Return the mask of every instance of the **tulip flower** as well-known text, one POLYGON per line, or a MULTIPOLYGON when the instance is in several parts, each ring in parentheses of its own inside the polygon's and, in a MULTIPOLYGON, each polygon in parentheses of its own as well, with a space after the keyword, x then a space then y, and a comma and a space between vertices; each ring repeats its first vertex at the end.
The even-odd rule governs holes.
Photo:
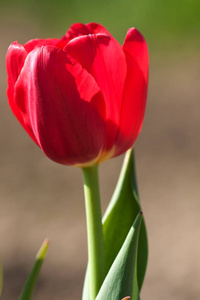
POLYGON ((85 167, 100 163, 112 157, 120 155, 133 146, 142 126, 146 102, 148 78, 148 54, 146 42, 140 32, 135 27, 128 30, 123 46, 119 44, 103 26, 95 23, 91 23, 86 25, 77 23, 72 26, 61 39, 34 39, 23 45, 13 42, 8 49, 6 60, 8 79, 8 88, 7 93, 10 106, 14 114, 30 136, 49 158, 61 164, 85 167))
MULTIPOLYGON (((14 42, 9 48, 7 53, 6 62, 8 77, 8 88, 7 93, 10 106, 14 114, 30 136, 49 158, 61 164, 78 166, 82 168, 83 173, 88 239, 88 255, 89 265, 86 280, 86 294, 89 287, 90 300, 95 300, 105 279, 106 271, 104 244, 98 174, 98 167, 99 163, 123 153, 133 146, 141 129, 145 111, 148 80, 148 52, 146 43, 140 32, 135 27, 128 30, 123 46, 120 45, 104 27, 96 23, 84 24, 77 23, 72 26, 61 39, 34 39, 23 45, 14 42)), ((136 257, 134 249, 133 254, 131 268, 135 263, 136 257)), ((107 292, 105 287, 110 286, 107 280, 101 293, 107 292)), ((132 289, 133 279, 129 285, 129 293, 132 289)), ((120 283, 127 282, 127 278, 123 277, 120 283)), ((116 266, 121 265, 121 257, 120 264, 117 259, 116 266)))

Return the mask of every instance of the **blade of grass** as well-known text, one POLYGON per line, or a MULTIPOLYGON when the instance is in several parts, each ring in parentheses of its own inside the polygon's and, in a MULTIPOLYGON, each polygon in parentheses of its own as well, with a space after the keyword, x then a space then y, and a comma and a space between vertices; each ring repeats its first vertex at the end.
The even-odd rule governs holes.
POLYGON ((40 272, 41 267, 45 258, 49 243, 49 241, 47 238, 43 243, 36 256, 36 259, 33 267, 26 282, 21 295, 20 298, 20 300, 30 300, 32 297, 37 280, 40 272))
POLYGON ((3 275, 1 262, 0 260, 0 296, 1 298, 2 289, 3 275))

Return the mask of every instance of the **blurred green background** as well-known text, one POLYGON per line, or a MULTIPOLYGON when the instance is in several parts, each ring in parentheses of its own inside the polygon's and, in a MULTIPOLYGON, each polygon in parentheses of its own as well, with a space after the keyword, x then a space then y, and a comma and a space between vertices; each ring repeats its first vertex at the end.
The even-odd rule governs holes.
POLYGON ((88 0, 83 1, 73 0, 62 0, 50 1, 32 0, 28 1, 24 0, 19 1, 7 0, 1 0, 1 10, 3 21, 7 21, 7 26, 12 26, 26 23, 28 18, 30 23, 35 23, 39 30, 39 35, 45 37, 47 33, 53 36, 61 36, 71 24, 77 22, 87 23, 92 21, 104 24, 122 44, 127 28, 135 26, 144 34, 151 49, 155 51, 170 51, 179 50, 185 48, 189 48, 191 43, 194 45, 199 42, 200 17, 199 19, 200 3, 198 0, 174 0, 163 1, 155 0, 126 0, 122 1, 104 0, 100 1, 88 0))
MULTIPOLYGON (((150 61, 149 94, 146 114, 142 132, 136 144, 136 155, 139 190, 148 228, 150 250, 148 270, 141 297, 142 300, 186 300, 191 299, 196 300, 200 298, 200 288, 199 284, 200 270, 200 144, 199 132, 200 124, 199 112, 200 104, 200 0, 169 1, 147 0, 126 0, 122 1, 104 0, 100 1, 56 0, 35 0, 27 1, 0 0, 0 123, 0 249, 4 270, 4 286, 2 299, 17 299, 25 279, 31 267, 35 253, 44 238, 48 236, 51 241, 49 252, 40 279, 34 299, 42 300, 65 299, 81 299, 81 290, 87 258, 84 206, 81 172, 77 169, 58 165, 48 160, 29 138, 12 115, 8 106, 6 96, 6 82, 5 57, 8 46, 15 40, 22 44, 33 38, 61 37, 73 22, 98 22, 105 26, 122 45, 128 27, 137 27, 145 37, 149 47, 150 61)), ((113 191, 123 159, 123 156, 103 164, 100 169, 100 176, 103 210, 104 210, 113 191)))

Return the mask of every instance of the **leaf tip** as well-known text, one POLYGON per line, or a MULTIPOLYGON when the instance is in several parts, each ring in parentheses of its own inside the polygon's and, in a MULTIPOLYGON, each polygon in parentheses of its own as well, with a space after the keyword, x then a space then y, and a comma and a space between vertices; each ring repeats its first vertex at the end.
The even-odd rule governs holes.
POLYGON ((37 254, 36 257, 37 261, 38 259, 43 260, 44 260, 44 259, 46 255, 49 244, 49 240, 47 237, 44 241, 37 254))

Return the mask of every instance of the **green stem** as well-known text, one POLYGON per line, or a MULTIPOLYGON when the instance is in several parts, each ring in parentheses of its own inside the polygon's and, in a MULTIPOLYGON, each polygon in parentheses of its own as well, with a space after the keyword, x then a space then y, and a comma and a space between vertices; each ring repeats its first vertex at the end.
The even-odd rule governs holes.
POLYGON ((103 232, 102 223, 101 208, 99 187, 98 172, 98 165, 97 164, 86 168, 82 168, 83 173, 85 201, 86 213, 87 228, 88 246, 89 274, 89 282, 90 296, 90 300, 95 300, 96 297, 104 279, 105 275, 105 268, 104 249, 103 232))

